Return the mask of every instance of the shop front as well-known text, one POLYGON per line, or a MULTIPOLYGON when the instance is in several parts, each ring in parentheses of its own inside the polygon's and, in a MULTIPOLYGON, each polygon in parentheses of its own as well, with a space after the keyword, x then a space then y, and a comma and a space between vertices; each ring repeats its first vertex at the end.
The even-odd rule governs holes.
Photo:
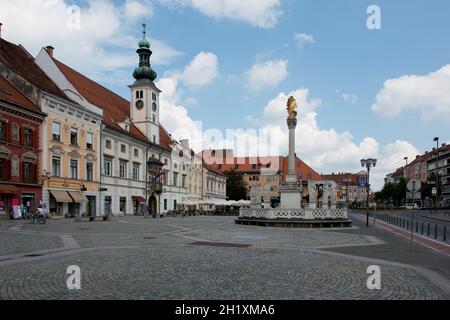
POLYGON ((133 211, 134 215, 143 215, 144 213, 146 201, 145 198, 144 198, 140 196, 134 196, 132 197, 133 203, 133 211))
POLYGON ((0 184, 0 218, 6 219, 11 217, 14 219, 20 219, 22 215, 21 210, 23 209, 29 212, 35 212, 37 208, 40 204, 42 195, 40 187, 36 187, 24 188, 23 187, 9 184, 0 184))

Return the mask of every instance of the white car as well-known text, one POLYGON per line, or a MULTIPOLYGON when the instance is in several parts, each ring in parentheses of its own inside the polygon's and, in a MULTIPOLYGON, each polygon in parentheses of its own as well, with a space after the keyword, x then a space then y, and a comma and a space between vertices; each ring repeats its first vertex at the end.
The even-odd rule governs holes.
POLYGON ((418 210, 419 208, 417 204, 413 203, 408 203, 404 205, 403 208, 411 210, 418 210))

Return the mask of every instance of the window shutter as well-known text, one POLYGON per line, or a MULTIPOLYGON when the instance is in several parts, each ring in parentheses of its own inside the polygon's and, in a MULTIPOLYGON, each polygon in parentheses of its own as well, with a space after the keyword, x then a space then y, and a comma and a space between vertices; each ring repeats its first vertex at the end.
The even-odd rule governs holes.
POLYGON ((5 140, 9 142, 11 141, 11 127, 9 122, 5 122, 4 125, 5 123, 5 140))
POLYGON ((20 131, 20 144, 24 145, 25 143, 25 128, 23 127, 19 129, 20 131))
POLYGON ((39 148, 39 130, 35 128, 36 129, 32 130, 32 146, 35 148, 39 148))
POLYGON ((4 162, 5 170, 5 175, 7 179, 7 180, 11 180, 11 161, 8 159, 7 158, 4 162))
POLYGON ((34 183, 38 183, 39 182, 38 179, 39 175, 38 168, 38 164, 36 163, 37 164, 33 164, 33 181, 34 183))

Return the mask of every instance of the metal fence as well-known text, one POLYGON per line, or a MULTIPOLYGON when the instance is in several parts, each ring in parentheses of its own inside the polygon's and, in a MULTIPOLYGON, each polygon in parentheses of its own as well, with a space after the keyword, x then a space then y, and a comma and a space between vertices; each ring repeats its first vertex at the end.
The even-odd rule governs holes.
POLYGON ((447 242, 447 226, 434 223, 429 223, 422 221, 414 220, 409 218, 401 217, 392 214, 376 212, 377 213, 371 213, 371 217, 375 217, 376 220, 380 220, 389 224, 409 231, 418 234, 434 239, 445 242, 447 242))

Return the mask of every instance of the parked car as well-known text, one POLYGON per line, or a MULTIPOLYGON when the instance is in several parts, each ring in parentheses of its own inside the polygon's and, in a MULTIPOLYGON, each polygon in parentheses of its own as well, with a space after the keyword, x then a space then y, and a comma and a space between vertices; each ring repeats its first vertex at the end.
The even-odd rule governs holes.
POLYGON ((411 210, 418 210, 419 208, 419 206, 415 203, 408 203, 404 205, 403 208, 411 210))

